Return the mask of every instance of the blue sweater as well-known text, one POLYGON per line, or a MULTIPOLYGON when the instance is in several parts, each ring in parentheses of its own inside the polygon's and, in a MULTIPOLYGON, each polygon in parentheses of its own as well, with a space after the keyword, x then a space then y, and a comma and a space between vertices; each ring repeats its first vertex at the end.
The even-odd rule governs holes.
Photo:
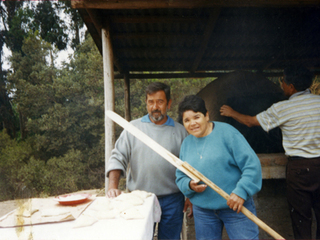
MULTIPOLYGON (((242 198, 246 200, 261 189, 262 182, 261 165, 257 156, 241 133, 229 124, 218 122, 214 122, 214 128, 210 134, 201 138, 197 138, 190 134, 183 142, 180 151, 180 159, 187 162, 228 194, 234 193, 242 198), (199 158, 202 154, 202 159, 199 158)), ((189 198, 194 205, 207 209, 224 209, 228 208, 225 199, 208 186, 203 193, 197 193, 188 187, 191 179, 178 169, 176 172, 176 184, 184 195, 189 198)))

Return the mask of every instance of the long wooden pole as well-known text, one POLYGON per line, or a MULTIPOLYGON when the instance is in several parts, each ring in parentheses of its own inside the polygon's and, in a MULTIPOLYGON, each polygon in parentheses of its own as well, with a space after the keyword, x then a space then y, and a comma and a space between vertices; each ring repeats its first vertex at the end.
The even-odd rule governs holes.
MULTIPOLYGON (((163 157, 172 164, 192 179, 199 183, 200 179, 220 195, 227 200, 228 200, 230 196, 220 188, 198 171, 186 162, 184 162, 178 158, 166 149, 160 145, 144 133, 117 114, 111 111, 106 111, 106 115, 133 135, 163 157)), ((243 206, 240 211, 245 215, 271 236, 276 239, 285 239, 272 229, 252 213, 248 209, 243 206)))
MULTIPOLYGON (((113 58, 113 54, 111 40, 109 31, 106 28, 101 30, 103 57, 103 65, 104 87, 104 102, 105 112, 109 110, 114 110, 114 79, 113 58)), ((114 145, 114 138, 115 133, 114 124, 105 114, 105 168, 106 170, 109 157, 110 159, 112 149, 114 145)), ((105 177, 105 193, 108 189, 108 179, 109 178, 105 177)))

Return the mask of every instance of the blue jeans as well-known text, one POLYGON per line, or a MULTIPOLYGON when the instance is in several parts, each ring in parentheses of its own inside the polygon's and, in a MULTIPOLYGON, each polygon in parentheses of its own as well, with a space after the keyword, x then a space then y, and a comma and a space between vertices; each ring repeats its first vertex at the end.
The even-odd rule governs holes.
MULTIPOLYGON (((223 226, 225 226, 229 239, 259 239, 259 230, 257 225, 248 218, 241 212, 239 214, 231 209, 214 210, 206 209, 201 208, 193 205, 193 212, 194 216, 196 237, 198 240, 205 239, 222 239, 222 234, 223 226)), ((254 214, 256 215, 256 211, 252 197, 244 203, 245 207, 254 214)))
POLYGON ((162 213, 161 215, 161 219, 158 225, 158 239, 176 239, 180 239, 180 235, 182 228, 183 221, 183 217, 184 213, 183 214, 184 202, 185 198, 183 194, 179 192, 179 193, 172 194, 164 197, 158 198, 160 205, 162 213))

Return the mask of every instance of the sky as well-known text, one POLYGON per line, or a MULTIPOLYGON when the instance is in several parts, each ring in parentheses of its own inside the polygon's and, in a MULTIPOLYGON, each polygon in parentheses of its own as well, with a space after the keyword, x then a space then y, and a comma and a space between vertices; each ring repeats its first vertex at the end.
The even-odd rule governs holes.
POLYGON ((7 50, 9 49, 5 46, 7 45, 4 45, 3 50, 1 62, 3 63, 2 68, 4 70, 10 69, 9 68, 10 66, 8 61, 7 59, 11 54, 10 50, 7 50))

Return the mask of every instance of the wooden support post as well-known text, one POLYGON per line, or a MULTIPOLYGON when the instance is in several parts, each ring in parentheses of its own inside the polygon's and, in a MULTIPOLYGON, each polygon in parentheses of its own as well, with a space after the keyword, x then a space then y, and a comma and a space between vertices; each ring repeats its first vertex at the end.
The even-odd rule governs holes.
MULTIPOLYGON (((103 67, 104 83, 104 96, 105 112, 109 110, 114 111, 114 77, 113 58, 112 43, 111 45, 110 33, 106 29, 102 28, 101 32, 102 42, 103 67)), ((113 149, 115 140, 115 130, 113 121, 105 115, 105 171, 107 168, 107 164, 111 154, 111 150, 113 149)), ((105 190, 107 193, 108 187, 108 180, 105 175, 105 190)))
POLYGON ((130 99, 130 84, 129 73, 125 73, 127 74, 124 74, 124 83, 125 99, 125 118, 129 123, 131 120, 131 116, 130 99))

